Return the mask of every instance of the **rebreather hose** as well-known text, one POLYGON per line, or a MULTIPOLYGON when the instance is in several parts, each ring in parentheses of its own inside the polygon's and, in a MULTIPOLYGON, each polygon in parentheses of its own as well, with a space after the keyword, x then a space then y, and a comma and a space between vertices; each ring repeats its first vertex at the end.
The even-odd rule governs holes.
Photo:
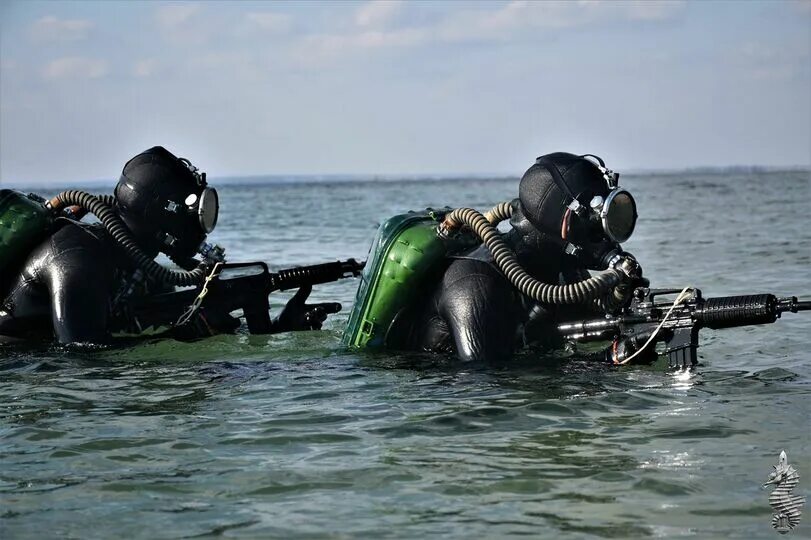
POLYGON ((454 229, 463 224, 468 226, 483 242, 491 253, 497 266, 507 278, 520 292, 537 301, 548 304, 575 304, 588 302, 599 297, 621 281, 621 275, 618 270, 612 269, 606 272, 575 283, 560 285, 545 283, 534 278, 522 268, 515 254, 502 238, 495 225, 512 216, 512 204, 503 201, 484 215, 472 208, 458 208, 446 215, 443 225, 446 229, 454 229))
POLYGON ((111 209, 115 199, 109 195, 96 196, 79 190, 67 190, 59 194, 50 201, 51 208, 58 211, 67 206, 78 205, 96 216, 101 222, 120 248, 148 275, 166 284, 181 286, 188 286, 197 285, 206 277, 207 271, 206 265, 200 264, 192 270, 177 270, 165 267, 156 262, 142 250, 117 214, 111 209))
POLYGON ((513 208, 511 202, 505 201, 498 204, 484 214, 484 216, 489 222, 495 226, 503 221, 508 219, 512 216, 513 208))

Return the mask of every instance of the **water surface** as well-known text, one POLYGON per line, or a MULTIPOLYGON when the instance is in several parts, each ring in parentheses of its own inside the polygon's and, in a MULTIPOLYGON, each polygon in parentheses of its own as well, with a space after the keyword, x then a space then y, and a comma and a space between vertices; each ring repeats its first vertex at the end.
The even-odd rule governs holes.
MULTIPOLYGON (((808 494, 811 477, 809 316, 787 316, 775 325, 702 333, 701 366, 694 374, 670 373, 661 366, 612 369, 546 357, 530 358, 511 369, 472 369, 417 354, 360 355, 341 350, 340 337, 357 283, 349 280, 316 288, 314 299, 343 302, 345 311, 328 321, 325 331, 271 336, 218 336, 195 344, 155 343, 127 350, 82 355, 55 349, 0 351, 0 538, 170 538, 204 536, 303 538, 334 537, 404 538, 529 536, 551 538, 775 538, 764 483, 782 448, 802 474, 798 492, 808 494)), ((810 296, 809 173, 802 172, 738 174, 692 174, 622 177, 638 199, 641 217, 628 249, 637 255, 654 286, 699 286, 707 296, 764 292, 810 296)), ((485 207, 515 195, 518 180, 463 179, 438 181, 364 182, 222 185, 222 216, 213 240, 226 245, 231 261, 261 259, 277 268, 349 257, 363 258, 379 221, 404 210, 451 205, 485 207)), ((809 536, 810 508, 794 537, 809 536)), ((287 296, 273 296, 274 311, 287 296)))

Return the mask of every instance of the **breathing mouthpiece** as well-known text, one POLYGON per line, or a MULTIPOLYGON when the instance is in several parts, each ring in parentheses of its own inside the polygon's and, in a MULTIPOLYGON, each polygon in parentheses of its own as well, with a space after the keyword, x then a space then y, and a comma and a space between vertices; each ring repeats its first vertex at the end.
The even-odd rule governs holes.
POLYGON ((642 278, 642 269, 640 265, 633 255, 621 252, 621 253, 612 258, 612 262, 608 266, 623 273, 629 278, 635 280, 642 278))
POLYGON ((205 262, 212 263, 225 262, 225 249, 219 245, 202 242, 198 249, 198 253, 202 256, 205 262))

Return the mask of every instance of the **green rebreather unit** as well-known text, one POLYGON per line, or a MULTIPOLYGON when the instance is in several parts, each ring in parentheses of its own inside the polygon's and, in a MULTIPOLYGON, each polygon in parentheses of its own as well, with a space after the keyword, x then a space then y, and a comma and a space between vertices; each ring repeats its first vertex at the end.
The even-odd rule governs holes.
POLYGON ((5 272, 20 263, 22 258, 46 236, 50 229, 52 222, 52 215, 43 204, 17 191, 2 188, 0 192, 0 279, 4 276, 5 272))
POLYGON ((414 298, 423 296, 417 293, 425 286, 426 278, 438 270, 444 262, 450 250, 460 248, 460 241, 440 238, 436 228, 450 208, 440 210, 428 209, 422 212, 411 212, 392 217, 381 225, 373 241, 354 304, 343 338, 343 345, 358 349, 372 349, 385 347, 388 330, 393 322, 402 311, 410 307, 414 298))

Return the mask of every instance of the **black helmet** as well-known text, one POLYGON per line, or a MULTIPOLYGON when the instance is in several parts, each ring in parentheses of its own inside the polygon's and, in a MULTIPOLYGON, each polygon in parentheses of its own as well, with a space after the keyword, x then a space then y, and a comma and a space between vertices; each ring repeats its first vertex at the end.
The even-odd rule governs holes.
POLYGON ((619 188, 617 183, 619 175, 607 169, 599 157, 587 154, 582 156, 561 152, 540 156, 521 178, 519 189, 519 199, 523 213, 532 225, 545 234, 571 244, 574 251, 585 246, 604 242, 621 243, 628 239, 633 231, 637 217, 636 206, 633 198, 628 191, 619 188))
POLYGON ((215 227, 218 215, 218 200, 216 190, 207 187, 205 173, 201 173, 186 159, 177 157, 162 147, 156 146, 137 155, 126 163, 114 192, 118 213, 133 233, 149 250, 161 251, 174 258, 192 257, 206 237, 215 227))

